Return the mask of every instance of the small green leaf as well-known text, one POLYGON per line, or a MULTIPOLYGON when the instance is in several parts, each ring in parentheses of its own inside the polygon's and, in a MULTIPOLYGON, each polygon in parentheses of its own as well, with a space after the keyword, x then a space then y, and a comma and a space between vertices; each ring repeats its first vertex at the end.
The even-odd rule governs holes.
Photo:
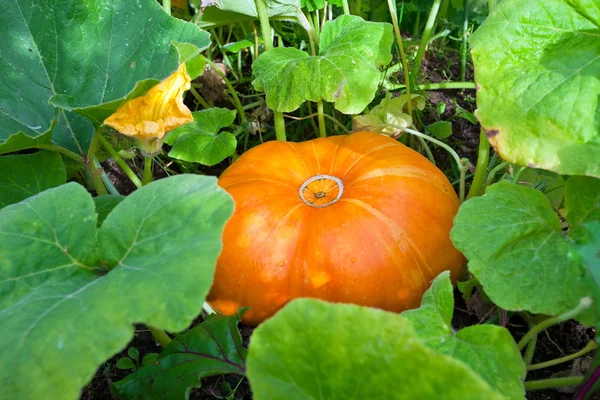
POLYGON ((197 315, 211 285, 217 257, 221 250, 221 236, 225 223, 233 211, 233 201, 218 185, 215 178, 193 175, 177 175, 154 182, 136 191, 117 205, 98 230, 94 202, 84 187, 74 183, 59 186, 2 209, 0 215, 0 322, 4 337, 0 344, 0 381, 4 391, 16 398, 78 399, 82 388, 93 376, 99 364, 125 347, 133 335, 133 323, 141 323, 173 332, 184 330, 197 315))
POLYGON ((145 358, 143 365, 126 378, 113 384, 111 388, 112 393, 122 399, 153 399, 157 398, 178 399, 185 398, 190 389, 200 386, 202 378, 210 376, 231 373, 241 375, 245 372, 245 365, 246 349, 242 347, 241 339, 237 326, 243 313, 243 310, 231 316, 212 315, 199 325, 173 339, 153 362, 147 362, 145 358))
POLYGON ((23 155, 12 155, 0 157, 0 209, 8 205, 16 203, 50 188, 66 183, 66 175, 65 166, 60 155, 56 153, 48 151, 43 151, 38 153, 23 155))
POLYGON ((139 357, 139 353, 138 349, 134 347, 130 347, 129 349, 128 347, 128 354, 130 358, 136 361, 138 361, 139 357))
POLYGON ((153 363, 158 359, 159 355, 158 353, 149 353, 144 356, 142 361, 142 365, 153 363))
POLYGON ((472 368, 477 374, 508 399, 523 399, 525 395, 523 383, 526 372, 526 368, 517 345, 508 330, 502 327, 491 325, 470 326, 457 332, 452 329, 451 324, 454 307, 453 290, 448 271, 437 276, 430 288, 425 294, 420 308, 403 312, 402 315, 406 317, 412 322, 418 338, 427 346, 439 352, 456 358, 472 368))
POLYGON ((185 125, 175 130, 168 135, 165 142, 174 146, 169 153, 170 157, 190 162, 195 162, 210 166, 217 164, 235 152, 237 141, 234 135, 228 132, 217 134, 219 130, 232 124, 235 119, 236 111, 220 108, 212 108, 192 113, 194 117, 194 122, 185 125))
POLYGON ((600 120, 599 116, 600 74, 600 29, 597 23, 600 19, 600 8, 595 0, 533 0, 525 2, 518 0, 503 0, 470 39, 477 86, 477 117, 488 134, 488 138, 503 159, 510 162, 554 171, 562 174, 600 176, 600 120))
POLYGON ((104 195, 93 198, 95 205, 96 213, 98 214, 97 219, 97 224, 99 227, 108 215, 119 203, 125 199, 125 196, 115 195, 104 195))
POLYGON ((489 187, 484 196, 473 198, 463 203, 454 221, 455 225, 451 232, 453 244, 469 259, 469 270, 480 282, 489 298, 501 308, 513 311, 525 310, 537 314, 557 315, 573 308, 579 303, 579 299, 589 294, 585 282, 585 270, 569 257, 570 241, 564 237, 558 216, 552 209, 547 198, 538 190, 502 181, 489 187))
POLYGON ((426 131, 430 133, 435 137, 439 139, 443 139, 448 137, 452 135, 452 123, 447 121, 439 121, 431 124, 425 127, 426 131))
POLYGON ((119 369, 126 369, 124 370, 136 368, 136 366, 131 358, 127 357, 123 357, 119 359, 118 359, 116 363, 116 367, 119 369))
POLYGON ((391 47, 393 40, 391 24, 367 22, 360 17, 343 15, 334 20, 325 23, 321 36, 319 55, 313 56, 294 48, 275 48, 260 55, 252 66, 255 77, 253 84, 257 90, 265 91, 267 105, 276 111, 287 112, 296 110, 305 100, 316 101, 321 99, 335 103, 335 108, 346 114, 359 113, 373 100, 381 75, 378 67, 388 64, 391 60, 391 47))
POLYGON ((311 299, 298 299, 290 302, 273 317, 261 324, 253 333, 248 358, 247 374, 256 400, 271 399, 303 400, 308 399, 389 399, 393 398, 424 399, 438 398, 442 392, 445 399, 502 399, 500 395, 463 363, 429 349, 420 342, 407 319, 401 316, 375 309, 344 304, 333 304, 311 299))
POLYGON ((221 46, 222 49, 227 51, 228 52, 233 53, 237 53, 244 49, 254 46, 255 42, 251 40, 247 39, 245 39, 235 42, 231 42, 225 45, 221 46))

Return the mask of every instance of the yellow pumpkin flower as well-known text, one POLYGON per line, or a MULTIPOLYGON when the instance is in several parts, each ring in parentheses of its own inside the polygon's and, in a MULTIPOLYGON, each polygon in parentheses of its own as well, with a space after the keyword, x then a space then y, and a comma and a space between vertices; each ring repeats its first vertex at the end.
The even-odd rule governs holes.
POLYGON ((167 133, 180 126, 193 121, 192 113, 183 102, 183 93, 191 88, 191 79, 187 73, 185 64, 181 64, 177 71, 151 89, 143 96, 130 100, 120 107, 109 117, 103 122, 123 134, 137 139, 140 143, 140 147, 147 153, 151 154, 156 152, 161 148, 164 137, 167 133))

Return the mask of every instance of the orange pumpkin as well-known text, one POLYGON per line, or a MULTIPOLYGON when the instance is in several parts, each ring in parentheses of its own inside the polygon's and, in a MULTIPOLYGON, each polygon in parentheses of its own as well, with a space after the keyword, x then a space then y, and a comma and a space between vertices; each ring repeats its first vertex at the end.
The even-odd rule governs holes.
POLYGON ((312 297, 334 302, 353 303, 397 312, 417 306, 433 278, 446 269, 456 278, 464 265, 464 258, 452 245, 449 234, 459 203, 456 193, 443 173, 419 153, 388 137, 370 132, 360 132, 344 136, 336 136, 297 143, 274 141, 264 143, 246 152, 220 176, 219 183, 235 200, 236 210, 224 231, 222 252, 218 260, 214 283, 208 298, 209 304, 220 313, 232 314, 241 306, 251 307, 242 320, 248 324, 257 324, 271 316, 291 299, 302 297, 312 297))

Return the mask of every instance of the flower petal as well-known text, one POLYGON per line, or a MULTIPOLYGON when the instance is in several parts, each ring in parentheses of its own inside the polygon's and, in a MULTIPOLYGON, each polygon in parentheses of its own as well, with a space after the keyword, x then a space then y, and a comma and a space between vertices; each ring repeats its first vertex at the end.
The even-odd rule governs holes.
POLYGON ((187 73, 185 64, 181 64, 177 71, 151 89, 143 96, 130 100, 116 110, 117 111, 105 120, 104 124, 112 127, 121 133, 136 138, 142 142, 159 141, 162 145, 162 138, 170 131, 182 125, 193 122, 193 115, 183 102, 183 93, 191 88, 191 79, 187 73))

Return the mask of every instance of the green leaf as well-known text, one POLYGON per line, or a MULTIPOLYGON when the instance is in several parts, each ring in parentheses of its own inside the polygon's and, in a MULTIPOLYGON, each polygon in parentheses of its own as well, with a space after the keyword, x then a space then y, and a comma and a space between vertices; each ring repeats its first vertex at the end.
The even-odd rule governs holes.
POLYGON ((473 35, 470 42, 475 69, 475 79, 478 85, 476 115, 487 132, 488 137, 503 159, 510 162, 554 171, 562 174, 600 176, 600 101, 600 30, 598 26, 600 10, 596 2, 585 0, 535 0, 524 2, 517 0, 504 0, 473 35))
POLYGON ((116 367, 119 369, 132 369, 136 367, 136 366, 131 358, 127 357, 123 357, 119 359, 118 359, 116 363, 116 367))
POLYGON ((580 243, 576 246, 576 250, 579 254, 594 280, 594 284, 600 294, 600 222, 595 221, 584 225, 587 235, 587 240, 580 243))
POLYGON ((445 399, 498 399, 503 398, 463 363, 429 349, 419 342, 409 322, 401 316, 375 309, 344 304, 332 304, 312 299, 298 299, 290 302, 273 317, 260 325, 253 333, 247 361, 247 374, 256 400, 269 399, 370 399, 404 398, 417 399, 437 398, 442 392, 445 399))
POLYGON ((130 358, 136 361, 138 361, 139 357, 139 353, 138 349, 134 347, 130 347, 127 351, 130 358))
POLYGON ((566 217, 570 225, 570 230, 569 235, 573 240, 578 240, 585 235, 582 225, 592 221, 600 221, 600 179, 596 179, 587 177, 580 177, 576 176, 568 179, 566 184, 565 195, 565 204, 567 211, 566 217))
MULTIPOLYGON (((243 1, 237 0, 202 0, 201 4, 205 8, 200 15, 198 25, 203 28, 211 28, 222 25, 245 21, 258 20, 258 14, 254 0, 247 0, 243 1)), ((265 0, 269 17, 296 17, 300 9, 300 0, 265 0)))
POLYGON ((232 124, 235 119, 236 111, 222 108, 212 108, 192 113, 194 117, 194 122, 185 125, 172 131, 167 137, 165 142, 174 146, 168 155, 174 158, 190 162, 195 162, 210 166, 217 164, 235 152, 237 141, 234 135, 228 132, 217 134, 219 130, 232 124))
POLYGON ((447 121, 439 121, 431 124, 425 127, 426 131, 430 133, 435 137, 439 139, 443 139, 448 137, 452 135, 452 123, 447 121))
POLYGON ((111 388, 112 393, 122 399, 185 399, 191 388, 200 387, 202 378, 210 376, 231 373, 241 375, 245 372, 246 349, 242 346, 241 339, 237 326, 243 313, 243 310, 231 316, 212 315, 199 325, 173 339, 153 363, 146 363, 126 378, 113 384, 111 388))
POLYGON ((95 205, 96 213, 98 214, 97 219, 97 226, 101 225, 108 215, 119 203, 125 199, 125 196, 115 195, 104 195, 93 198, 95 205))
POLYGON ((294 48, 275 48, 260 55, 252 66, 255 77, 253 84, 257 90, 265 91, 267 105, 276 111, 287 112, 296 110, 305 100, 316 101, 321 99, 335 103, 336 109, 347 114, 360 113, 373 100, 381 75, 378 67, 388 64, 391 60, 391 47, 393 40, 391 24, 367 22, 360 17, 343 15, 334 20, 325 23, 321 36, 319 55, 313 56, 294 48))
MULTIPOLYGON (((300 3, 301 7, 305 8, 309 11, 311 11, 320 10, 324 8, 325 4, 325 0, 300 0, 300 3)), ((342 0, 330 0, 326 3, 336 5, 340 7, 342 7, 343 3, 342 0)))
POLYGON ((0 41, 5 44, 0 69, 3 80, 0 90, 0 153, 32 147, 37 143, 48 143, 52 132, 52 141, 80 155, 87 153, 94 131, 94 125, 99 125, 127 99, 141 95, 152 86, 176 70, 179 63, 179 56, 173 42, 188 43, 201 50, 209 45, 209 35, 193 24, 168 16, 154 0, 125 1, 93 0, 82 2, 75 0, 52 0, 41 2, 17 0, 6 4, 0 16, 0 25, 6 28, 0 36, 0 41))
POLYGON ((418 337, 424 344, 440 353, 453 357, 463 362, 467 365, 494 388, 509 399, 523 399, 525 395, 523 382, 526 374, 526 368, 518 348, 509 331, 502 327, 491 325, 470 326, 457 332, 452 329, 451 324, 454 306, 453 288, 447 271, 437 276, 430 288, 424 295, 420 308, 403 312, 402 315, 411 321, 418 337))
POLYGON ((0 344, 0 383, 6 392, 17 398, 78 399, 82 388, 93 376, 99 364, 125 347, 133 335, 133 323, 141 323, 174 332, 184 330, 198 313, 211 285, 217 256, 220 252, 222 230, 233 209, 231 198, 217 186, 215 178, 191 175, 178 175, 154 182, 136 191, 120 203, 107 217, 100 229, 96 228, 96 215, 92 198, 82 186, 71 183, 51 189, 0 211, 0 323, 3 329, 3 340, 0 344))
POLYGON ((0 209, 8 205, 16 203, 50 188, 58 186, 66 182, 66 175, 65 166, 60 155, 54 152, 47 151, 44 151, 33 154, 4 156, 0 157, 0 209))
POLYGON ((489 298, 501 308, 513 311, 525 310, 534 313, 556 315, 578 306, 580 298, 589 294, 585 282, 585 270, 569 257, 570 241, 564 237, 559 219, 544 194, 534 189, 502 181, 489 187, 484 196, 470 199, 461 206, 455 220, 451 235, 453 243, 469 260, 469 270, 480 282, 489 298))
POLYGON ((531 187, 535 188, 545 194, 554 210, 558 210, 563 202, 565 189, 565 181, 562 176, 552 172, 539 169, 527 168, 519 175, 519 184, 529 183, 531 187))

